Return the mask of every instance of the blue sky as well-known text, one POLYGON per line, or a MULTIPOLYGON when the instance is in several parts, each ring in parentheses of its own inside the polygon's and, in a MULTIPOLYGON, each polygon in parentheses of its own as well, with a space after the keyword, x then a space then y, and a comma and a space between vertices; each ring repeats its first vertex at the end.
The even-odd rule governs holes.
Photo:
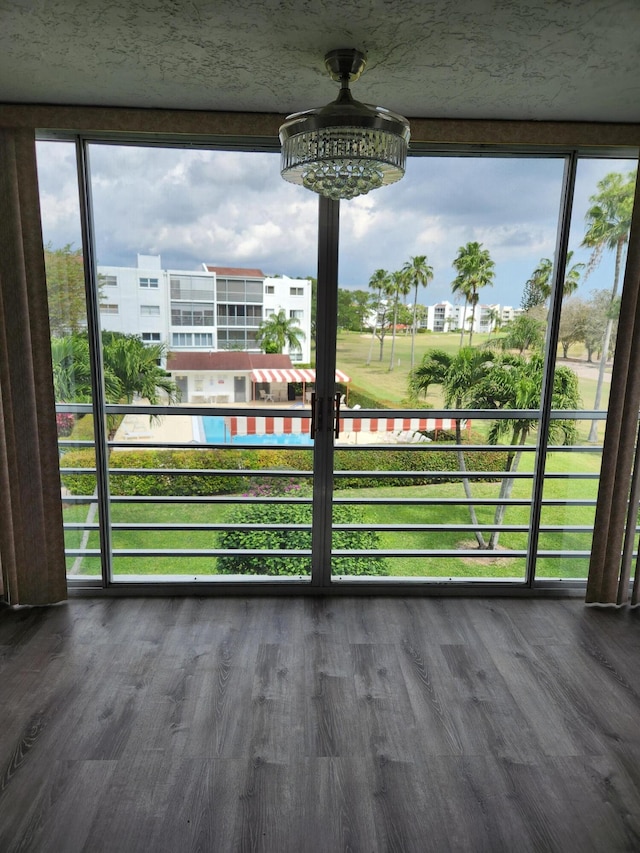
MULTIPOLYGON (((316 275, 317 197, 301 187, 291 185, 280 178, 278 154, 200 151, 92 145, 90 151, 98 263, 134 267, 136 253, 161 254, 164 268, 195 269, 203 262, 227 266, 258 267, 268 274, 316 275)), ((496 281, 482 296, 482 301, 519 306, 524 284, 542 257, 553 257, 564 161, 558 158, 410 157, 404 180, 341 205, 340 285, 344 287, 365 287, 375 269, 398 270, 412 255, 426 255, 434 270, 434 280, 418 297, 425 304, 452 298, 450 286, 455 273, 451 265, 459 247, 472 240, 482 243, 495 261, 496 281)), ((45 243, 81 245, 73 144, 48 142, 37 144, 45 243)), ((570 244, 575 253, 573 261, 587 262, 590 252, 579 248, 584 232, 584 216, 599 179, 611 171, 629 172, 635 165, 632 161, 600 160, 579 162, 570 244)), ((612 285, 613 253, 605 253, 600 265, 581 286, 581 294, 612 285)))

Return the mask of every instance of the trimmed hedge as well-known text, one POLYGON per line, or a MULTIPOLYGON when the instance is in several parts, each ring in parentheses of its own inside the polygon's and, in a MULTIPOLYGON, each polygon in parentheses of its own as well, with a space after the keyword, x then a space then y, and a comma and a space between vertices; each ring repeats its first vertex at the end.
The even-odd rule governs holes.
MULTIPOLYGON (((294 450, 287 448, 245 450, 207 449, 173 450, 142 449, 112 451, 110 455, 110 487, 112 495, 171 496, 199 496, 242 493, 259 482, 271 484, 281 479, 255 473, 261 470, 287 470, 312 472, 312 450, 294 450), (186 469, 186 474, 118 474, 118 468, 186 469), (246 470, 246 476, 200 475, 188 473, 193 469, 246 470)), ((401 477, 385 478, 384 484, 389 486, 422 485, 437 482, 451 482, 459 480, 457 455, 454 451, 396 449, 383 452, 367 449, 346 451, 337 449, 334 456, 335 471, 388 471, 425 472, 425 477, 401 477), (452 471, 452 478, 435 478, 427 476, 429 471, 452 471)), ((465 452, 467 470, 488 472, 487 481, 492 480, 491 473, 505 470, 506 452, 496 451, 465 452)), ((62 472, 62 484, 74 495, 92 495, 95 489, 95 475, 62 472)), ((95 463, 94 451, 82 449, 63 453, 60 462, 61 468, 93 468, 95 463)), ((382 482, 375 478, 347 477, 335 479, 335 489, 375 487, 382 482)))
MULTIPOLYGON (((278 529, 228 530, 219 534, 218 543, 219 548, 239 550, 238 554, 217 557, 216 571, 223 574, 252 574, 290 576, 308 575, 311 569, 310 558, 283 555, 275 556, 246 555, 246 550, 298 550, 311 548, 311 530, 291 529, 278 529)), ((248 504, 236 508, 229 520, 231 524, 312 524, 312 506, 304 504, 272 504, 264 505, 248 504)), ((332 573, 342 575, 383 575, 389 573, 386 559, 379 557, 346 556, 332 558, 332 573)), ((380 548, 378 534, 374 531, 364 529, 349 531, 336 530, 333 534, 333 548, 353 550, 360 549, 376 550, 380 548)), ((333 523, 358 523, 358 514, 356 508, 346 505, 336 505, 333 509, 333 523)))

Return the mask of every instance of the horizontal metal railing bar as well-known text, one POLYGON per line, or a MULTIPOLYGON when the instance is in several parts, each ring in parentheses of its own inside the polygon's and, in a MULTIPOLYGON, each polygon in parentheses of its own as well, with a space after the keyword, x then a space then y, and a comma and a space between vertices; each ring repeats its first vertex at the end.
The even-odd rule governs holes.
MULTIPOLYGON (((314 472, 295 469, 255 469, 233 468, 226 469, 166 468, 125 468, 109 467, 110 476, 160 476, 270 477, 283 478, 287 477, 312 478, 314 472)), ((428 477, 436 479, 447 479, 456 478, 473 480, 480 479, 533 479, 533 472, 519 471, 434 471, 426 470, 404 471, 399 470, 389 471, 367 470, 334 470, 334 478, 341 479, 347 478, 356 479, 418 479, 428 477)), ((583 480, 598 479, 600 475, 596 472, 545 472, 545 479, 562 479, 583 480)), ((89 475, 95 474, 95 469, 77 467, 61 467, 60 474, 89 475)))
MULTIPOLYGON (((126 557, 195 557, 240 556, 287 557, 298 557, 302 558, 311 556, 311 549, 292 550, 288 549, 156 549, 141 548, 143 549, 112 549, 112 555, 114 559, 126 557)), ((96 549, 90 550, 70 549, 65 552, 68 556, 99 556, 100 552, 96 549)))
MULTIPOLYGON (((108 473, 112 476, 122 475, 177 476, 190 476, 245 477, 250 476, 255 477, 259 476, 270 477, 296 477, 309 478, 313 477, 313 472, 295 469, 261 469, 257 470, 241 468, 217 469, 175 468, 121 468, 109 466, 108 473)), ((60 467, 60 474, 79 474, 88 475, 95 474, 95 469, 67 467, 60 467)))
MULTIPOLYGON (((311 524, 297 523, 232 523, 192 523, 132 522, 128 523, 114 522, 110 528, 115 531, 217 531, 240 530, 312 530, 311 524)), ((332 530, 347 531, 372 530, 384 532, 481 532, 497 530, 504 532, 512 532, 525 533, 529 531, 529 526, 525 524, 449 524, 375 524, 337 523, 332 525, 332 530)), ((542 525, 539 529, 541 534, 558 534, 591 533, 593 529, 592 525, 542 525)), ((67 522, 62 526, 68 530, 99 530, 99 523, 67 522)), ((635 532, 640 533, 640 525, 635 532)))
MULTIPOLYGON (((527 558, 527 551, 523 549, 503 550, 469 549, 382 549, 376 550, 366 549, 342 550, 333 550, 331 556, 335 558, 353 557, 372 558, 436 558, 443 558, 486 559, 487 555, 497 559, 527 558)), ((207 558, 225 556, 249 556, 310 558, 311 550, 268 549, 262 550, 248 549, 112 549, 113 558, 129 558, 156 557, 160 558, 181 557, 207 558)), ((592 553, 588 550, 538 550, 537 558, 551 558, 588 559, 592 553)), ((100 557, 99 549, 69 549, 64 552, 70 557, 100 557)), ((632 556, 637 557, 637 552, 632 556)))
MULTIPOLYGON (((526 549, 521 549, 488 551, 483 549, 338 549, 331 552, 332 557, 360 557, 369 558, 386 557, 393 558, 416 557, 465 558, 486 558, 488 553, 493 558, 524 558, 528 555, 526 549)), ((241 556, 289 557, 310 558, 311 549, 204 549, 162 549, 142 548, 140 549, 112 549, 112 558, 155 557, 193 557, 204 558, 224 556, 241 556)), ((590 551, 538 551, 538 557, 565 557, 578 558, 590 556, 590 551)), ((100 552, 78 549, 71 549, 67 552, 69 556, 97 556, 100 552)))
MULTIPOLYGON (((226 443, 201 443, 136 441, 130 440, 125 442, 117 441, 108 442, 109 448, 127 450, 137 449, 152 450, 186 450, 193 451, 228 450, 256 450, 257 446, 262 451, 270 449, 276 451, 286 448, 287 452, 292 451, 312 451, 313 443, 284 445, 267 443, 259 445, 237 441, 226 443)), ((456 453, 461 450, 466 454, 483 452, 496 453, 506 453, 514 449, 509 445, 462 445, 440 442, 428 442, 413 444, 337 444, 336 450, 349 453, 360 452, 396 452, 400 451, 419 452, 456 453)), ((548 446, 547 453, 581 453, 602 454, 602 446, 582 445, 568 445, 566 446, 548 446)), ((84 440, 65 440, 58 441, 59 449, 74 448, 93 449, 96 442, 84 440)), ((534 453, 537 449, 535 445, 525 445, 517 448, 519 452, 534 453)))
MULTIPOLYGON (((289 498, 285 497, 259 498, 237 495, 179 496, 119 496, 111 495, 110 502, 120 504, 133 503, 156 504, 243 504, 247 503, 258 504, 312 504, 311 498, 289 498)), ((461 506, 475 505, 480 506, 530 506, 530 499, 468 498, 418 498, 414 497, 392 498, 366 498, 340 497, 338 492, 332 501, 336 504, 371 505, 383 504, 388 505, 420 505, 425 506, 438 505, 461 506)), ((542 507, 573 507, 596 506, 595 499, 547 499, 542 502, 542 507)), ((61 498, 65 504, 89 504, 98 502, 95 495, 80 496, 72 495, 61 498)))
MULTIPOLYGON (((341 416, 345 419, 374 418, 382 419, 389 418, 429 418, 459 420, 538 420, 541 412, 537 409, 369 409, 341 409, 341 416)), ((266 411, 271 416, 291 416, 305 418, 311 418, 310 409, 284 407, 276 409, 253 408, 226 406, 222 408, 213 406, 191 405, 176 405, 106 404, 105 408, 106 414, 145 414, 151 417, 155 416, 192 414, 198 416, 210 416, 216 414, 231 416, 264 416, 266 411)), ((553 420, 606 420, 607 410, 567 409, 555 409, 550 413, 553 420)), ((56 403, 56 412, 82 413, 92 413, 91 403, 56 403)))

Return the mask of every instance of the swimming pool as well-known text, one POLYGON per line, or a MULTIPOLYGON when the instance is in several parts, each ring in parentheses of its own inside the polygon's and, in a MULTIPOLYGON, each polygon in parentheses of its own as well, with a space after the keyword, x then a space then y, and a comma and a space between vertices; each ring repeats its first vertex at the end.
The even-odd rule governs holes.
POLYGON ((207 443, 212 444, 241 444, 283 446, 313 446, 313 442, 307 433, 238 435, 231 436, 225 424, 225 418, 221 416, 208 416, 199 418, 202 427, 200 431, 207 443))

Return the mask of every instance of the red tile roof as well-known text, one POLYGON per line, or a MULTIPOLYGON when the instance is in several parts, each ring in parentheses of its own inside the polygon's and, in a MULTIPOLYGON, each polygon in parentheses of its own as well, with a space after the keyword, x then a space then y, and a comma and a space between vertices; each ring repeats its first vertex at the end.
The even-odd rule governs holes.
POLYGON ((258 278, 264 279, 266 276, 260 269, 252 269, 214 266, 210 265, 206 265, 207 271, 215 273, 219 276, 227 277, 258 278))
POLYGON ((291 369, 292 365, 289 355, 277 354, 255 354, 239 351, 219 351, 215 352, 170 352, 167 359, 167 370, 171 372, 186 371, 206 371, 210 370, 223 371, 249 371, 263 368, 270 369, 291 369))

